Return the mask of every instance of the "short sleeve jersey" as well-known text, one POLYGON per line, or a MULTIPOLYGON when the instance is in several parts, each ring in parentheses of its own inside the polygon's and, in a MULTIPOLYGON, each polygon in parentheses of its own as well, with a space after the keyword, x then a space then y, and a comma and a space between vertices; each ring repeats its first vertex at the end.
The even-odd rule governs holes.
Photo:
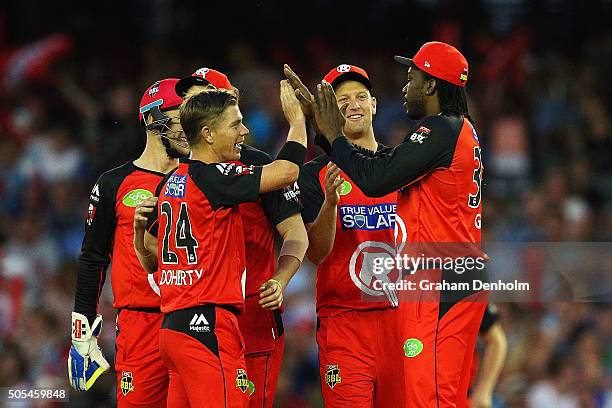
POLYGON ((164 179, 158 190, 159 194, 157 218, 150 223, 148 232, 158 236, 158 262, 160 273, 161 310, 165 313, 203 304, 213 304, 230 306, 242 311, 244 306, 245 284, 245 256, 243 227, 238 204, 245 202, 254 202, 258 200, 262 168, 234 163, 216 163, 208 164, 194 160, 185 159, 180 162, 178 168, 164 179))
MULTIPOLYGON (((340 192, 340 198, 337 208, 336 232, 331 252, 317 268, 316 288, 317 292, 317 315, 328 316, 337 314, 347 310, 370 310, 390 308, 394 297, 394 293, 388 293, 381 284, 386 281, 395 282, 399 276, 396 272, 378 274, 375 270, 374 260, 394 256, 394 233, 396 209, 396 192, 375 198, 367 197, 359 187, 342 171, 340 177, 345 179, 340 192)), ((325 178, 329 157, 324 155, 316 158, 304 166, 300 174, 299 182, 303 209, 302 214, 305 224, 315 222, 324 200, 325 178)), ((359 150, 365 155, 373 155, 373 153, 363 149, 359 150)), ((388 148, 380 146, 378 153, 384 153, 388 148)))
MULTIPOLYGON (((274 275, 276 264, 275 249, 276 225, 293 215, 300 213, 301 206, 298 200, 299 190, 297 186, 260 194, 258 201, 240 204, 240 212, 242 220, 244 234, 247 276, 246 274, 246 297, 258 295, 260 286, 274 275)), ((238 164, 249 166, 250 165, 261 166, 272 163, 273 159, 266 153, 244 144, 238 164)))

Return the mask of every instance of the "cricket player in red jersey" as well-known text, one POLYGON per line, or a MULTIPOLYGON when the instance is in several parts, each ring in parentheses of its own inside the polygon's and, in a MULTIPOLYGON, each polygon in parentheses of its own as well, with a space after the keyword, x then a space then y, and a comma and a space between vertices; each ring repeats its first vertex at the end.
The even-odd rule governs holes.
MULTIPOLYGON (((317 302, 319 362, 322 392, 325 405, 331 407, 387 407, 397 405, 401 386, 394 392, 393 385, 398 383, 397 373, 401 368, 401 360, 395 358, 395 370, 385 343, 380 340, 381 336, 388 339, 397 303, 396 293, 382 290, 375 283, 396 281, 398 277, 375 273, 372 261, 375 257, 394 257, 394 231, 396 207, 396 196, 395 192, 376 198, 370 198, 343 172, 330 162, 329 156, 323 154, 305 165, 300 174, 299 182, 303 207, 303 218, 308 227, 310 245, 306 255, 317 265, 317 302)), ((350 142, 365 155, 371 157, 390 150, 376 141, 372 124, 376 109, 376 98, 371 94, 372 86, 367 72, 359 67, 343 64, 332 69, 323 79, 334 87, 338 104, 348 103, 344 133, 350 142)), ((288 71, 292 81, 300 81, 288 71)))
POLYGON ((78 390, 87 390, 109 366, 96 343, 102 324, 102 316, 97 313, 97 307, 107 268, 112 258, 111 284, 114 296, 114 308, 118 309, 115 371, 117 375, 117 398, 119 407, 165 407, 168 379, 168 372, 161 359, 158 348, 158 331, 162 321, 159 291, 154 281, 149 281, 135 254, 132 241, 134 208, 153 193, 165 174, 178 165, 178 157, 188 154, 189 150, 179 122, 179 109, 182 99, 175 91, 176 79, 165 79, 152 84, 145 92, 140 103, 139 120, 146 128, 147 139, 145 149, 139 158, 102 174, 91 192, 84 240, 79 258, 74 311, 72 315, 72 345, 69 357, 69 374, 71 385, 78 390))
MULTIPOLYGON (((291 185, 295 182, 305 155, 306 136, 305 119, 290 84, 283 82, 281 86, 281 101, 285 115, 290 125, 288 140, 275 161, 263 166, 237 164, 248 129, 244 126, 235 96, 228 91, 210 90, 188 97, 181 109, 181 123, 192 149, 191 158, 180 162, 178 169, 163 181, 159 188, 158 221, 152 221, 146 240, 154 240, 159 233, 158 264, 161 271, 160 284, 162 302, 161 309, 165 315, 160 334, 160 347, 163 359, 170 371, 169 406, 214 407, 246 407, 249 403, 249 384, 244 357, 245 346, 238 327, 237 314, 244 310, 245 261, 244 242, 240 210, 237 204, 258 201, 259 195, 291 185)), ((294 256, 280 256, 278 270, 296 270, 301 260, 294 256)), ((277 293, 281 291, 280 284, 271 284, 270 289, 277 293)))
MULTIPOLYGON (((308 237, 300 214, 301 206, 298 200, 299 189, 290 187, 285 189, 262 194, 257 202, 240 204, 240 212, 243 226, 246 260, 245 310, 238 317, 239 327, 244 339, 246 348, 245 357, 249 381, 250 408, 272 407, 281 367, 284 348, 284 332, 280 307, 282 303, 282 294, 288 283, 299 267, 297 263, 288 264, 292 269, 277 269, 274 244, 276 230, 282 238, 280 256, 294 256, 301 261, 308 246, 308 237), (281 287, 281 292, 273 291, 277 284, 281 287)), ((233 90, 237 96, 239 91, 232 86, 227 76, 216 70, 207 68, 200 68, 191 75, 178 81, 176 85, 176 92, 182 96, 195 94, 211 87, 211 83, 224 83, 223 88, 233 90)), ((235 163, 243 165, 266 165, 274 160, 266 153, 242 143, 240 160, 235 163)))
MULTIPOLYGON (((472 287, 464 292, 423 287, 421 282, 447 283, 464 280, 467 285, 484 276, 484 260, 480 251, 482 202, 481 187, 483 169, 479 139, 468 113, 465 88, 468 77, 468 63, 456 48, 442 42, 430 42, 423 45, 413 58, 396 57, 397 61, 408 65, 407 83, 403 90, 408 115, 419 122, 402 143, 387 153, 371 157, 364 154, 343 135, 346 105, 339 109, 332 86, 325 81, 317 87, 314 109, 316 123, 327 143, 320 143, 332 159, 368 196, 379 197, 397 190, 397 216, 403 220, 407 231, 406 246, 398 255, 416 260, 423 249, 429 259, 450 256, 455 266, 470 259, 469 273, 460 273, 458 269, 439 268, 413 269, 405 281, 414 283, 417 289, 408 294, 409 300, 401 302, 398 312, 404 340, 404 359, 405 407, 464 407, 469 383, 469 369, 480 324, 486 305, 487 293, 472 287)), ((397 353, 398 344, 391 344, 391 353, 397 353)))

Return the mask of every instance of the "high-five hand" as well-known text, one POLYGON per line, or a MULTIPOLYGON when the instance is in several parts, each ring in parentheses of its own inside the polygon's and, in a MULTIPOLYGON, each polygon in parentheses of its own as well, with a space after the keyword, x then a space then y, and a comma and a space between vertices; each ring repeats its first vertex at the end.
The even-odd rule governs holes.
POLYGON ((305 122, 305 116, 302 110, 299 102, 291 86, 287 80, 282 80, 280 84, 280 98, 283 112, 286 119, 290 126, 298 125, 305 122))
POLYGON ((312 94, 306 86, 302 82, 295 72, 289 67, 286 63, 284 66, 284 73, 289 83, 293 89, 297 98, 300 102, 303 111, 307 118, 313 118, 312 103, 312 94))
POLYGON ((314 115, 320 131, 325 137, 331 145, 337 137, 343 136, 343 131, 346 119, 345 117, 348 106, 348 102, 339 107, 338 106, 335 94, 331 84, 325 81, 317 85, 317 90, 313 99, 314 107, 314 115))

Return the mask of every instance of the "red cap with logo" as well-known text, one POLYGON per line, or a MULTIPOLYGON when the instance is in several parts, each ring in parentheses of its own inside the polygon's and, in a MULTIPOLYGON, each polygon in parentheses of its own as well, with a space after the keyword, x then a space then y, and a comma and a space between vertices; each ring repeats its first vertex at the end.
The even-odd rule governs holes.
POLYGON ((446 81, 454 85, 461 87, 465 87, 468 77, 468 63, 464 56, 454 47, 446 43, 434 41, 425 43, 415 55, 412 59, 400 56, 395 56, 395 60, 403 64, 415 67, 435 77, 446 81))
POLYGON ((372 91, 372 87, 367 72, 363 69, 359 67, 351 65, 346 64, 342 64, 329 71, 328 73, 323 79, 329 83, 335 88, 337 86, 342 82, 348 80, 352 80, 360 82, 364 84, 368 90, 372 91))
POLYGON ((142 97, 139 110, 139 122, 143 123, 143 115, 151 109, 158 106, 161 111, 180 106, 183 100, 175 91, 175 85, 179 80, 176 78, 168 78, 156 82, 147 88, 142 97))
POLYGON ((195 85, 211 85, 216 88, 225 89, 231 91, 233 87, 227 76, 219 71, 204 67, 197 70, 190 76, 181 78, 176 85, 176 93, 184 98, 189 88, 195 85))

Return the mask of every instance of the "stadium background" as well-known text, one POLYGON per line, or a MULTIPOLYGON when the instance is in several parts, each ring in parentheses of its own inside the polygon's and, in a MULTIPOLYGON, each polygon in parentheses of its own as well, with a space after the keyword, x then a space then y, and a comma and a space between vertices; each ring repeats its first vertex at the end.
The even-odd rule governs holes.
MULTIPOLYGON (((612 1, 513 0, 485 0, 470 2, 444 0, 327 2, 319 0, 291 5, 277 0, 234 4, 170 0, 107 2, 49 2, 21 0, 0 7, 0 385, 23 388, 47 385, 68 387, 66 367, 75 276, 75 260, 80 248, 89 191, 99 173, 139 156, 145 137, 137 122, 137 104, 145 87, 159 78, 187 75, 200 66, 210 66, 227 73, 242 94, 241 107, 251 132, 250 143, 271 153, 278 149, 287 132, 278 98, 283 63, 288 63, 311 85, 333 66, 346 62, 364 67, 370 74, 379 105, 374 124, 377 137, 391 146, 401 141, 410 125, 400 103, 405 70, 391 59, 394 54, 412 55, 423 42, 434 39, 455 43, 470 60, 469 100, 484 148, 486 170, 484 239, 499 241, 610 241, 612 237, 612 29, 612 1)), ((612 310, 608 303, 500 303, 498 307, 509 342, 509 355, 496 395, 496 407, 534 407, 536 396, 546 399, 548 406, 612 407, 612 310)), ((314 335, 314 268, 306 264, 288 288, 286 299, 286 351, 276 404, 280 407, 314 407, 321 406, 314 335)), ((72 394, 71 407, 113 407, 114 377, 105 374, 87 394, 72 394)), ((106 319, 100 343, 110 362, 114 352, 114 313, 107 284, 99 307, 106 319)))

